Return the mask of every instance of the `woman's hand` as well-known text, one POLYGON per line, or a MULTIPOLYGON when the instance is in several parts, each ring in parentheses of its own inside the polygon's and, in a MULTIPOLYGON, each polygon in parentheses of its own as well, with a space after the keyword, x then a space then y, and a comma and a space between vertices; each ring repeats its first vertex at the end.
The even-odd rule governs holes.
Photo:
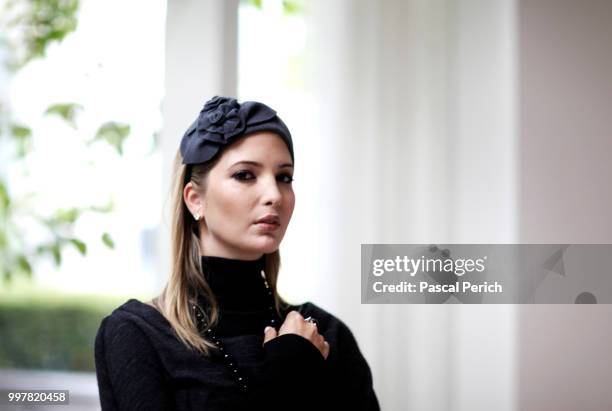
POLYGON ((264 344, 278 336, 291 333, 299 335, 310 341, 321 353, 326 360, 328 356, 330 347, 328 343, 323 336, 318 333, 317 325, 313 323, 305 321, 301 314, 296 311, 291 311, 287 316, 284 322, 278 332, 272 327, 266 327, 264 334, 264 344))

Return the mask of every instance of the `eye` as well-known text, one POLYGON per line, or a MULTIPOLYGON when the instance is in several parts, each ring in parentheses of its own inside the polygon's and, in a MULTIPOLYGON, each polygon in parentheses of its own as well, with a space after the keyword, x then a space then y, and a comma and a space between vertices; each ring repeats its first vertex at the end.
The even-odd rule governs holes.
POLYGON ((250 171, 246 170, 242 170, 237 172, 232 175, 233 178, 239 181, 248 181, 253 179, 256 177, 250 171))
POLYGON ((293 177, 289 174, 283 173, 285 174, 279 174, 281 175, 277 176, 277 180, 281 182, 290 184, 294 181, 293 177))

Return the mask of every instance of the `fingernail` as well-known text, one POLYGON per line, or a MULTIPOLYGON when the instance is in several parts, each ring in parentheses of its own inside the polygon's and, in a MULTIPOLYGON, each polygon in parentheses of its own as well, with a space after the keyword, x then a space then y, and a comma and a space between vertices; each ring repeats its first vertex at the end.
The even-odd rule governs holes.
POLYGON ((269 329, 273 328, 269 326, 266 326, 264 330, 264 333, 267 333, 269 329))

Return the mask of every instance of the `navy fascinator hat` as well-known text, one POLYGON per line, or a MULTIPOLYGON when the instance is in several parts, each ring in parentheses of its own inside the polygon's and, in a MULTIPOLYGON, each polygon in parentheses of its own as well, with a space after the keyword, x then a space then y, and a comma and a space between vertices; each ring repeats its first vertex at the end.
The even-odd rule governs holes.
POLYGON ((287 127, 274 110, 261 102, 249 101, 239 104, 235 98, 215 96, 205 103, 197 118, 187 130, 181 140, 180 149, 183 164, 190 165, 204 163, 212 159, 226 146, 245 136, 256 132, 265 131, 273 132, 279 135, 287 145, 292 159, 294 162, 294 155, 291 135, 287 127))

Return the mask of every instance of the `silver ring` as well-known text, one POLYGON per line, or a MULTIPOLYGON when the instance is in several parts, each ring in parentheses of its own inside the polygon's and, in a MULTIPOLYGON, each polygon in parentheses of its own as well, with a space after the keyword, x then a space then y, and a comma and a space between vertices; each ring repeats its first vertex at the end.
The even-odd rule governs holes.
POLYGON ((304 320, 309 323, 316 325, 317 325, 317 320, 314 318, 310 316, 304 319, 304 320))

